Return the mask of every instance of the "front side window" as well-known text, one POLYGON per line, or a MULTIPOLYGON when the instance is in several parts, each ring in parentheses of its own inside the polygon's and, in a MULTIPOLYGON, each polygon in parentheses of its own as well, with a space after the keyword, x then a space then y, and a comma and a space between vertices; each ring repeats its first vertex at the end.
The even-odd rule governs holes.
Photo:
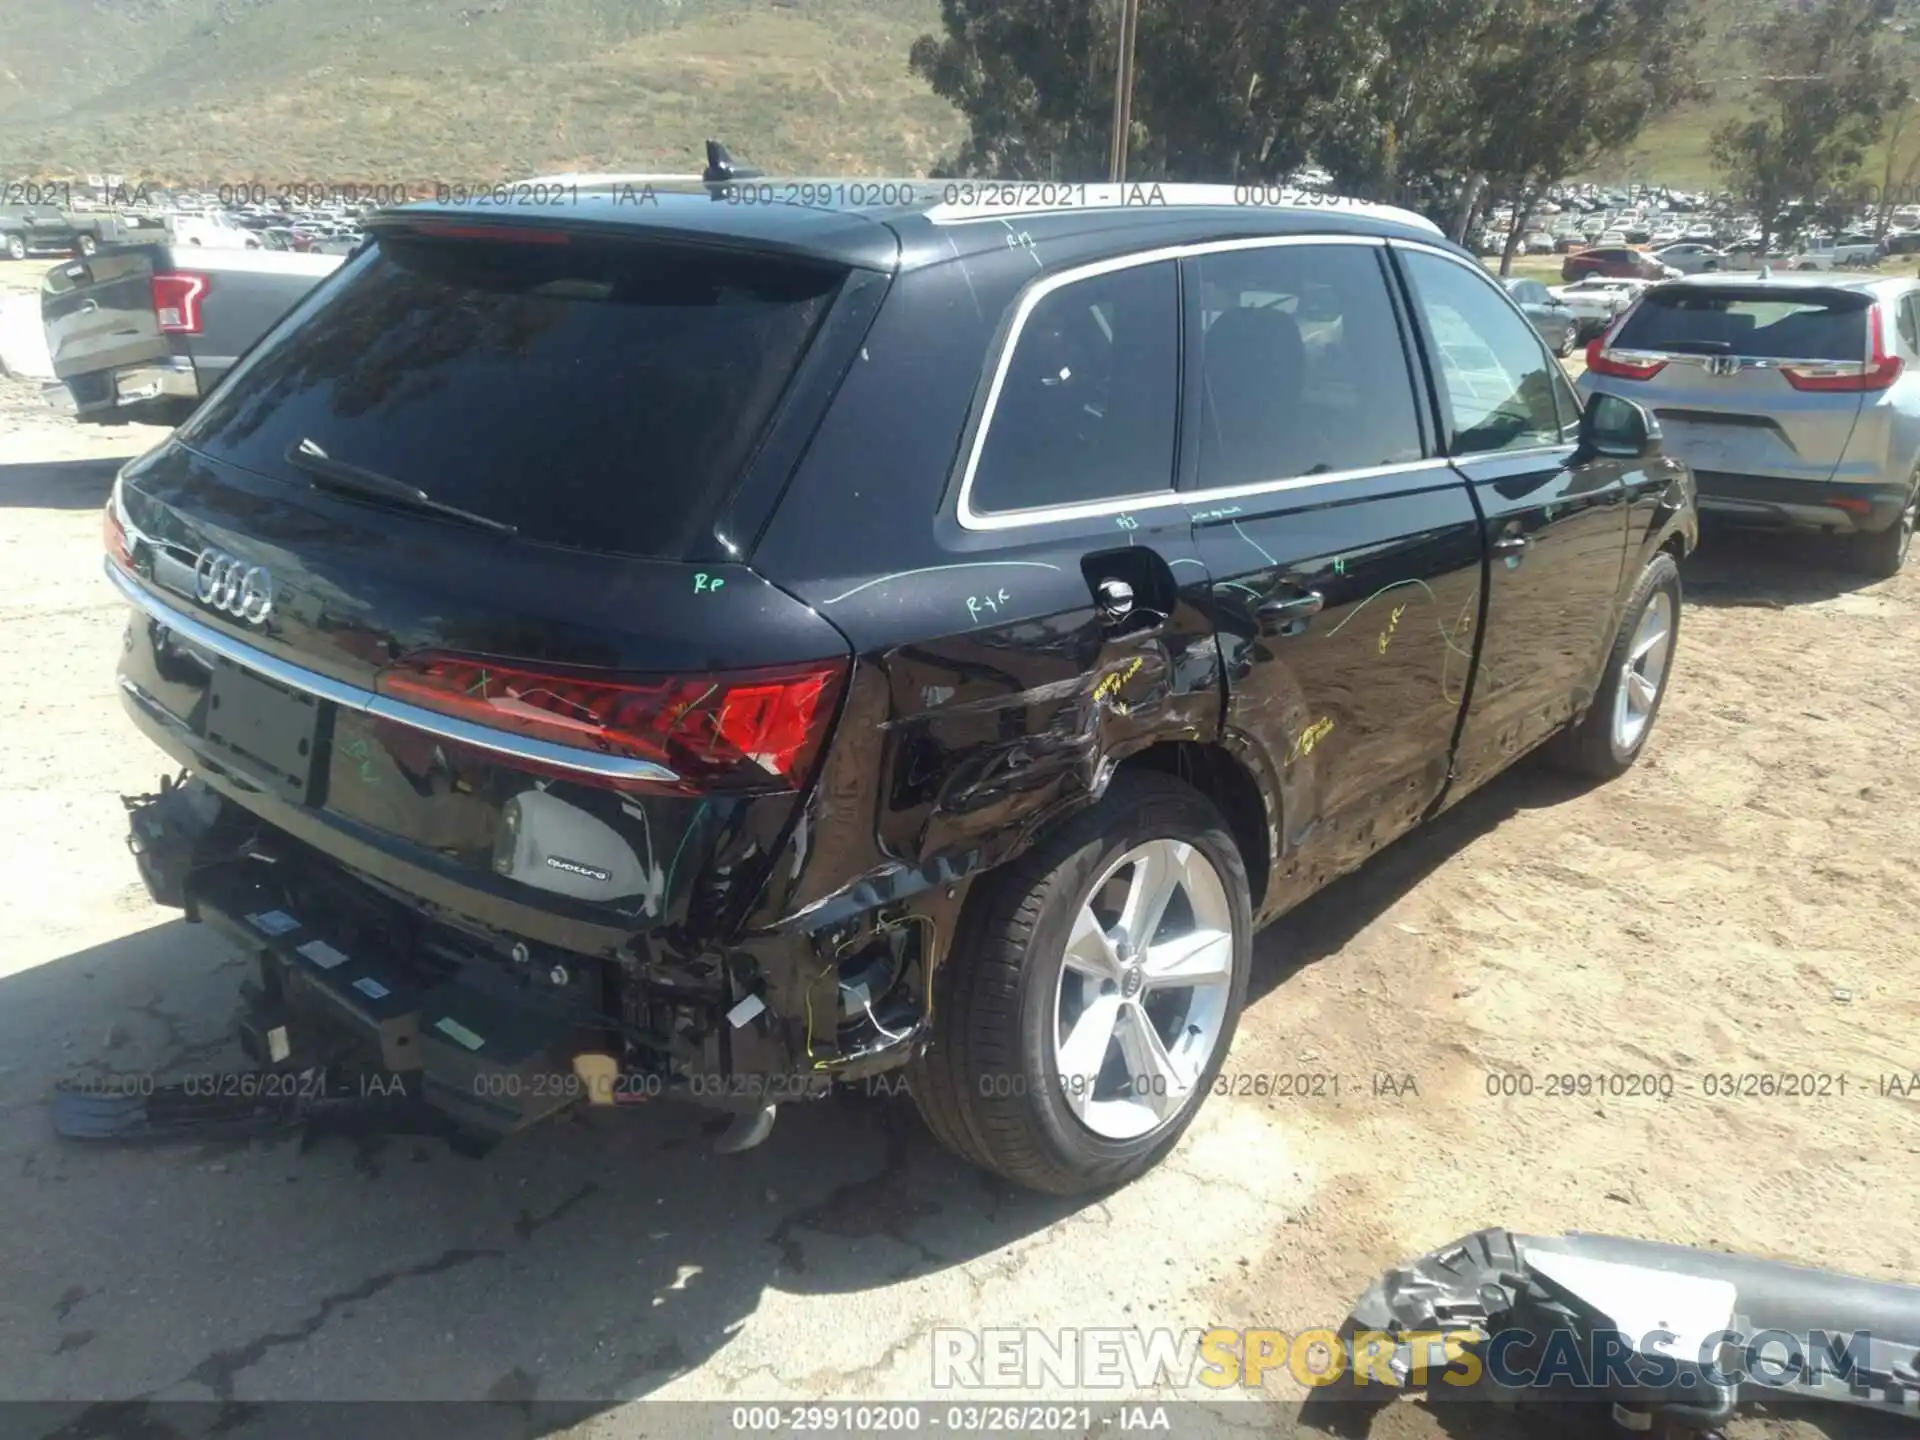
POLYGON ((1178 403, 1179 325, 1178 281, 1173 261, 1127 267, 1066 284, 1043 295, 1026 318, 1005 371, 973 479, 972 509, 988 513, 1143 496, 1172 488, 1178 403))
POLYGON ((1529 322, 1504 301, 1493 281, 1465 265, 1424 251, 1408 250, 1400 252, 1438 372, 1450 453, 1457 456, 1562 444, 1562 427, 1578 415, 1564 376, 1529 322))
POLYGON ((1189 261, 1188 303, 1199 305, 1200 354, 1192 372, 1201 387, 1196 482, 1201 489, 1281 480, 1420 460, 1424 453, 1404 347, 1374 246, 1283 245, 1211 253, 1189 261))

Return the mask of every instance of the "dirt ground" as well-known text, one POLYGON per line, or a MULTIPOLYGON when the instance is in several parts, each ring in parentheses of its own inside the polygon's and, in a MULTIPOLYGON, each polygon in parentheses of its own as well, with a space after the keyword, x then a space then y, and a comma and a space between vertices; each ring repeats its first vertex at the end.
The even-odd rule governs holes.
MULTIPOLYGON (((65 1434, 246 1434, 249 1402, 282 1397, 486 1398, 575 1406, 507 1433, 641 1434, 647 1399, 930 1398, 929 1338, 938 1326, 1335 1326, 1380 1269, 1470 1231, 1581 1229, 1739 1250, 1881 1278, 1920 1282, 1920 925, 1919 566, 1891 583, 1859 584, 1819 544, 1713 535, 1688 567, 1676 673, 1649 754, 1623 781, 1583 792, 1526 765, 1307 905, 1262 937, 1251 1002, 1227 1069, 1253 1093, 1215 1097, 1164 1168, 1094 1203, 1047 1202, 982 1180, 933 1148, 902 1103, 855 1098, 785 1114, 769 1143, 739 1158, 709 1155, 701 1115, 664 1108, 617 1129, 561 1123, 475 1162, 415 1141, 90 1149, 51 1136, 43 1097, 60 1077, 218 1061, 240 978, 230 953, 146 900, 126 851, 120 794, 150 789, 163 766, 118 710, 111 674, 125 616, 99 575, 99 509, 117 462, 158 438, 150 431, 86 431, 47 412, 30 383, 0 378, 0 793, 0 1202, 0 1397, 67 1402, 65 1434), (1814 1095, 1717 1097, 1715 1076, 1809 1076, 1814 1095), (1338 1096, 1262 1097, 1258 1076, 1337 1075, 1338 1096), (138 1431, 149 1403, 207 1401, 207 1422, 138 1431), (1612 1095, 1621 1076, 1651 1076, 1669 1098, 1612 1095), (1569 1099, 1546 1094, 1556 1075, 1576 1076, 1569 1099)), ((1369 1422, 1379 1436, 1529 1434, 1519 1422, 1400 1404, 1369 1422)), ((1301 1433, 1292 1395, 1275 1389, 1259 1407, 1214 1401, 1207 1414, 1236 1430, 1301 1433)), ((1732 1435, 1869 1434, 1857 1423, 1746 1419, 1732 1435)), ((43 266, 0 266, 0 285, 29 285, 43 266)))

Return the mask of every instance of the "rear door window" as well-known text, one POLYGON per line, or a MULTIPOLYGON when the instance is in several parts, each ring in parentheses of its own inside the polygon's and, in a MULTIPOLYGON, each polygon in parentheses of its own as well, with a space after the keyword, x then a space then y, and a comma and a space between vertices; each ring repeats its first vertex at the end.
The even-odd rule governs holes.
POLYGON ((1043 295, 1027 315, 1002 374, 972 480, 970 508, 982 514, 1149 495, 1172 488, 1178 401, 1179 333, 1178 277, 1173 261, 1130 266, 1061 285, 1043 295))
POLYGON ((1791 360, 1860 361, 1865 358, 1867 296, 1819 291, 1801 295, 1782 289, 1741 291, 1699 288, 1664 289, 1648 293, 1611 343, 1614 348, 1791 360))
POLYGON ((337 461, 403 482, 445 503, 515 526, 526 539, 666 559, 684 554, 731 490, 846 274, 836 267, 590 237, 557 230, 531 232, 519 239, 389 237, 282 325, 178 432, 184 442, 202 453, 305 488, 309 477, 286 460, 288 450, 309 442, 337 461))
POLYGON ((1199 357, 1193 371, 1201 387, 1195 483, 1201 490, 1417 461, 1424 453, 1408 362, 1375 247, 1347 245, 1284 245, 1218 252, 1191 259, 1187 290, 1199 302, 1199 357))
POLYGON ((1406 250, 1401 255, 1428 338, 1442 394, 1443 416, 1449 423, 1449 453, 1458 456, 1563 444, 1563 427, 1576 423, 1579 409, 1564 375, 1530 323, 1503 302, 1493 281, 1467 266, 1423 251, 1406 250))

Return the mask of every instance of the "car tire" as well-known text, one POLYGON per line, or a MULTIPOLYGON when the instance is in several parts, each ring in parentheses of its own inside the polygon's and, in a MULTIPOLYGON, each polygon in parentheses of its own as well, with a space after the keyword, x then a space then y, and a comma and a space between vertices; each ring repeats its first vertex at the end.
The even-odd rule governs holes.
POLYGON ((17 234, 7 235, 5 242, 5 253, 8 259, 18 261, 26 259, 28 251, 23 237, 17 234))
POLYGON ((98 246, 97 241, 92 235, 82 235, 76 240, 75 253, 82 258, 89 258, 97 253, 98 246))
POLYGON ((1719 265, 1717 261, 1710 261, 1704 263, 1702 268, 1704 272, 1710 273, 1719 271, 1719 265))
POLYGON ((1629 598, 1593 700, 1583 716, 1556 736, 1546 749, 1547 758, 1562 770, 1600 780, 1615 779, 1632 767, 1648 741, 1667 690, 1679 634, 1682 596, 1680 575, 1674 556, 1663 551, 1655 555, 1644 569, 1629 598))
POLYGON ((1560 342, 1556 349, 1556 353, 1560 359, 1571 358, 1576 348, 1578 329, 1577 325, 1569 323, 1565 328, 1560 342))
POLYGON ((1901 572, 1912 544, 1920 502, 1920 484, 1908 492, 1906 507, 1894 524, 1879 531, 1858 533, 1849 538, 1848 562, 1857 573, 1879 579, 1891 578, 1901 572))
MULTIPOLYGON (((1252 930, 1248 878, 1237 846, 1216 807, 1188 785, 1159 772, 1122 770, 1096 805, 1065 822, 1013 863, 984 879, 969 900, 947 961, 936 981, 930 1044, 906 1071, 910 1093, 934 1136, 953 1152, 1022 1186, 1047 1193, 1073 1194, 1120 1185, 1149 1169, 1175 1144, 1211 1089, 1226 1058, 1247 990, 1252 930), (1165 966, 1185 936, 1202 936, 1206 985, 1185 987, 1144 978, 1156 965, 1124 939, 1124 897, 1151 890, 1155 873, 1179 878, 1156 931, 1165 966), (1144 1022, 1158 1038, 1158 1057, 1179 1083, 1128 1088, 1115 1083, 1145 1042, 1144 1022), (1083 1056, 1098 1056, 1089 1085, 1064 1077, 1085 1074, 1062 1054, 1069 1042, 1084 1042, 1083 1056), (1068 964, 1070 941, 1081 963, 1068 964)), ((1190 946, 1187 966, 1203 951, 1190 946)))

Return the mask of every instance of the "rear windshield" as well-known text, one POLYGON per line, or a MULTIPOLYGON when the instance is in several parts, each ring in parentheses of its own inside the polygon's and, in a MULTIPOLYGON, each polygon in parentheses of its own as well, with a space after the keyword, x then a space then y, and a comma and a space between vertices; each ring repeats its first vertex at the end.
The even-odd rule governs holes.
POLYGON ((1744 357, 1789 360, 1862 361, 1866 350, 1865 312, 1869 302, 1864 295, 1784 295, 1778 291, 1744 295, 1680 289, 1649 292, 1612 343, 1615 348, 1695 353, 1731 354, 1744 357))
POLYGON ((425 490, 431 499, 515 526, 526 539, 668 559, 684 554, 742 470, 845 273, 837 268, 661 245, 607 241, 555 231, 514 240, 390 236, 279 328, 178 432, 197 451, 305 487, 310 477, 285 459, 288 449, 308 442, 334 460, 425 490))

